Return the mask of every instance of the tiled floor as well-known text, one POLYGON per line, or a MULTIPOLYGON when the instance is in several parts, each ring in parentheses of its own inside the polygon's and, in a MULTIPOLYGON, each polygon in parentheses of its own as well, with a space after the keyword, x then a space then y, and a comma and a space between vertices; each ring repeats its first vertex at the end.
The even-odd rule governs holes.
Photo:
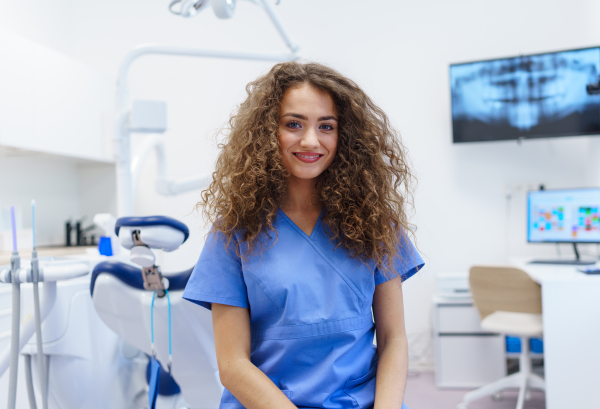
MULTIPOLYGON (((462 401, 462 397, 469 390, 440 390, 436 388, 434 378, 434 372, 422 372, 418 373, 409 373, 405 397, 405 403, 411 409, 455 409, 458 404, 462 401)), ((469 405, 469 409, 514 409, 516 406, 518 391, 516 389, 504 391, 502 400, 496 402, 489 398, 483 398, 469 405)), ((533 391, 531 399, 525 402, 524 409, 545 409, 545 398, 543 392, 533 391)))

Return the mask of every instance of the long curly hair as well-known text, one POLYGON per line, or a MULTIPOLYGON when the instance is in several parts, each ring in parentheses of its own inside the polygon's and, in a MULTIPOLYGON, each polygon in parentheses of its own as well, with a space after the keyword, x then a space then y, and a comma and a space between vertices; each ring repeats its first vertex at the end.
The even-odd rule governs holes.
POLYGON ((264 251, 263 233, 269 238, 278 234, 273 226, 278 210, 285 198, 286 179, 290 173, 283 167, 278 136, 281 102, 286 91, 291 88, 306 83, 329 94, 333 100, 338 116, 338 141, 336 155, 330 166, 321 174, 317 183, 321 201, 326 210, 323 220, 331 240, 339 247, 345 248, 350 256, 365 262, 372 259, 383 274, 393 273, 393 260, 397 259, 401 248, 408 245, 407 234, 412 230, 408 218, 413 209, 413 187, 416 181, 409 166, 406 150, 384 111, 374 103, 357 84, 330 68, 317 63, 284 62, 276 65, 267 73, 246 86, 247 98, 231 116, 226 127, 222 131, 224 135, 211 184, 201 195, 201 201, 196 205, 215 229, 222 232, 230 244, 237 233, 242 232, 242 241, 235 240, 235 252, 244 259, 250 254, 264 251), (245 243, 245 250, 241 251, 241 244, 245 243))

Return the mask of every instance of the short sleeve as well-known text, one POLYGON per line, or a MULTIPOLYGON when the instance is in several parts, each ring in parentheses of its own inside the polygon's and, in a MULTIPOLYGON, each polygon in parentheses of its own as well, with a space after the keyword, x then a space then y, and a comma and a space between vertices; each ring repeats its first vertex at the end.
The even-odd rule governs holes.
POLYGON ((413 244, 408 237, 405 237, 403 243, 398 250, 398 255, 392 263, 395 273, 384 275, 377 267, 375 271, 375 284, 378 285, 383 283, 400 275, 403 282, 412 276, 424 266, 424 262, 413 244))
POLYGON ((182 298, 200 305, 210 310, 212 302, 245 308, 249 307, 247 291, 243 275, 241 261, 234 251, 235 243, 233 239, 229 247, 226 247, 227 237, 221 232, 213 230, 208 236, 198 261, 186 286, 182 298))

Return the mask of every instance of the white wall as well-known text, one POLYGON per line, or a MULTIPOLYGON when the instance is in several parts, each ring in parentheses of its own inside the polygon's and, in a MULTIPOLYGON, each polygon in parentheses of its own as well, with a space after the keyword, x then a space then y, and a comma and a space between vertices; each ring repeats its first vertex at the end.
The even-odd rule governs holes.
MULTIPOLYGON (((545 183, 546 187, 573 187, 598 184, 600 141, 584 137, 517 142, 498 142, 452 145, 448 69, 450 63, 596 45, 600 44, 599 7, 593 0, 553 1, 544 0, 489 2, 471 0, 406 2, 375 0, 367 2, 356 0, 282 0, 277 10, 307 59, 327 63, 360 83, 385 110, 400 131, 412 157, 419 184, 415 201, 418 245, 427 262, 427 268, 405 285, 407 327, 411 338, 430 331, 430 304, 436 272, 466 269, 475 262, 502 263, 511 255, 554 255, 554 246, 528 245, 525 239, 525 193, 516 193, 508 203, 503 189, 507 184, 545 183)), ((186 21, 168 13, 166 0, 63 1, 69 7, 71 42, 62 48, 92 65, 114 75, 124 55, 138 43, 153 42, 202 47, 280 52, 286 50, 262 11, 253 5, 240 2, 235 18, 229 21, 218 21, 210 11, 186 21)), ((171 174, 177 178, 210 171, 217 151, 211 136, 244 95, 244 84, 269 68, 269 64, 180 58, 145 57, 134 64, 131 71, 131 94, 133 98, 167 99, 170 130, 166 135, 171 174)), ((191 193, 174 198, 162 198, 153 191, 154 163, 148 163, 135 210, 141 214, 166 214, 180 219, 191 225, 191 239, 176 256, 166 257, 166 269, 186 268, 194 263, 201 249, 203 234, 200 217, 191 213, 199 193, 191 193)), ((59 31, 53 36, 62 40, 65 34, 59 31)), ((134 147, 141 137, 135 136, 134 147)))
MULTIPOLYGON (((30 203, 32 199, 36 199, 37 233, 38 245, 59 245, 65 242, 64 224, 67 219, 84 219, 84 226, 91 224, 93 215, 98 212, 116 212, 114 165, 82 161, 56 155, 46 155, 8 148, 0 147, 0 206, 18 205, 22 210, 24 227, 31 227, 30 203)), ((72 54, 72 47, 74 43, 70 0, 57 0, 50 2, 40 0, 16 1, 0 0, 0 26, 1 30, 15 33, 34 42, 48 46, 64 54, 72 54)), ((45 67, 34 67, 41 70, 45 67)))
POLYGON ((42 0, 32 0, 22 1, 0 0, 0 27, 5 30, 11 31, 38 43, 48 46, 65 53, 69 53, 72 42, 71 0, 54 0, 50 2, 42 0))
POLYGON ((68 218, 79 217, 79 203, 78 199, 76 164, 40 155, 5 150, 0 153, 0 206, 7 206, 14 205, 20 207, 23 217, 23 227, 31 228, 31 200, 36 199, 36 225, 38 245, 58 244, 64 242, 64 223, 68 218))
POLYGON ((12 205, 20 207, 23 219, 23 228, 31 228, 31 200, 36 200, 36 226, 38 246, 59 245, 65 243, 65 222, 70 219, 75 220, 83 219, 83 226, 91 225, 94 214, 102 212, 116 212, 116 188, 114 166, 106 164, 91 164, 64 157, 46 155, 4 148, 0 148, 0 207, 8 207, 12 205))

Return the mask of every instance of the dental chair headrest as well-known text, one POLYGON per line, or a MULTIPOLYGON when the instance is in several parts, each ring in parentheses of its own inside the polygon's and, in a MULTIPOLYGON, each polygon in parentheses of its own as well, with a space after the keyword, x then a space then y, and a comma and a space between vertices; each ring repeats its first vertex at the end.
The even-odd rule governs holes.
POLYGON ((134 247, 132 236, 132 231, 136 230, 140 230, 140 238, 143 243, 149 247, 155 249, 161 249, 168 252, 176 249, 188 239, 189 235, 189 230, 187 226, 178 220, 164 216, 148 216, 144 217, 123 217, 118 219, 115 225, 115 232, 119 238, 122 246, 128 249, 134 247))

